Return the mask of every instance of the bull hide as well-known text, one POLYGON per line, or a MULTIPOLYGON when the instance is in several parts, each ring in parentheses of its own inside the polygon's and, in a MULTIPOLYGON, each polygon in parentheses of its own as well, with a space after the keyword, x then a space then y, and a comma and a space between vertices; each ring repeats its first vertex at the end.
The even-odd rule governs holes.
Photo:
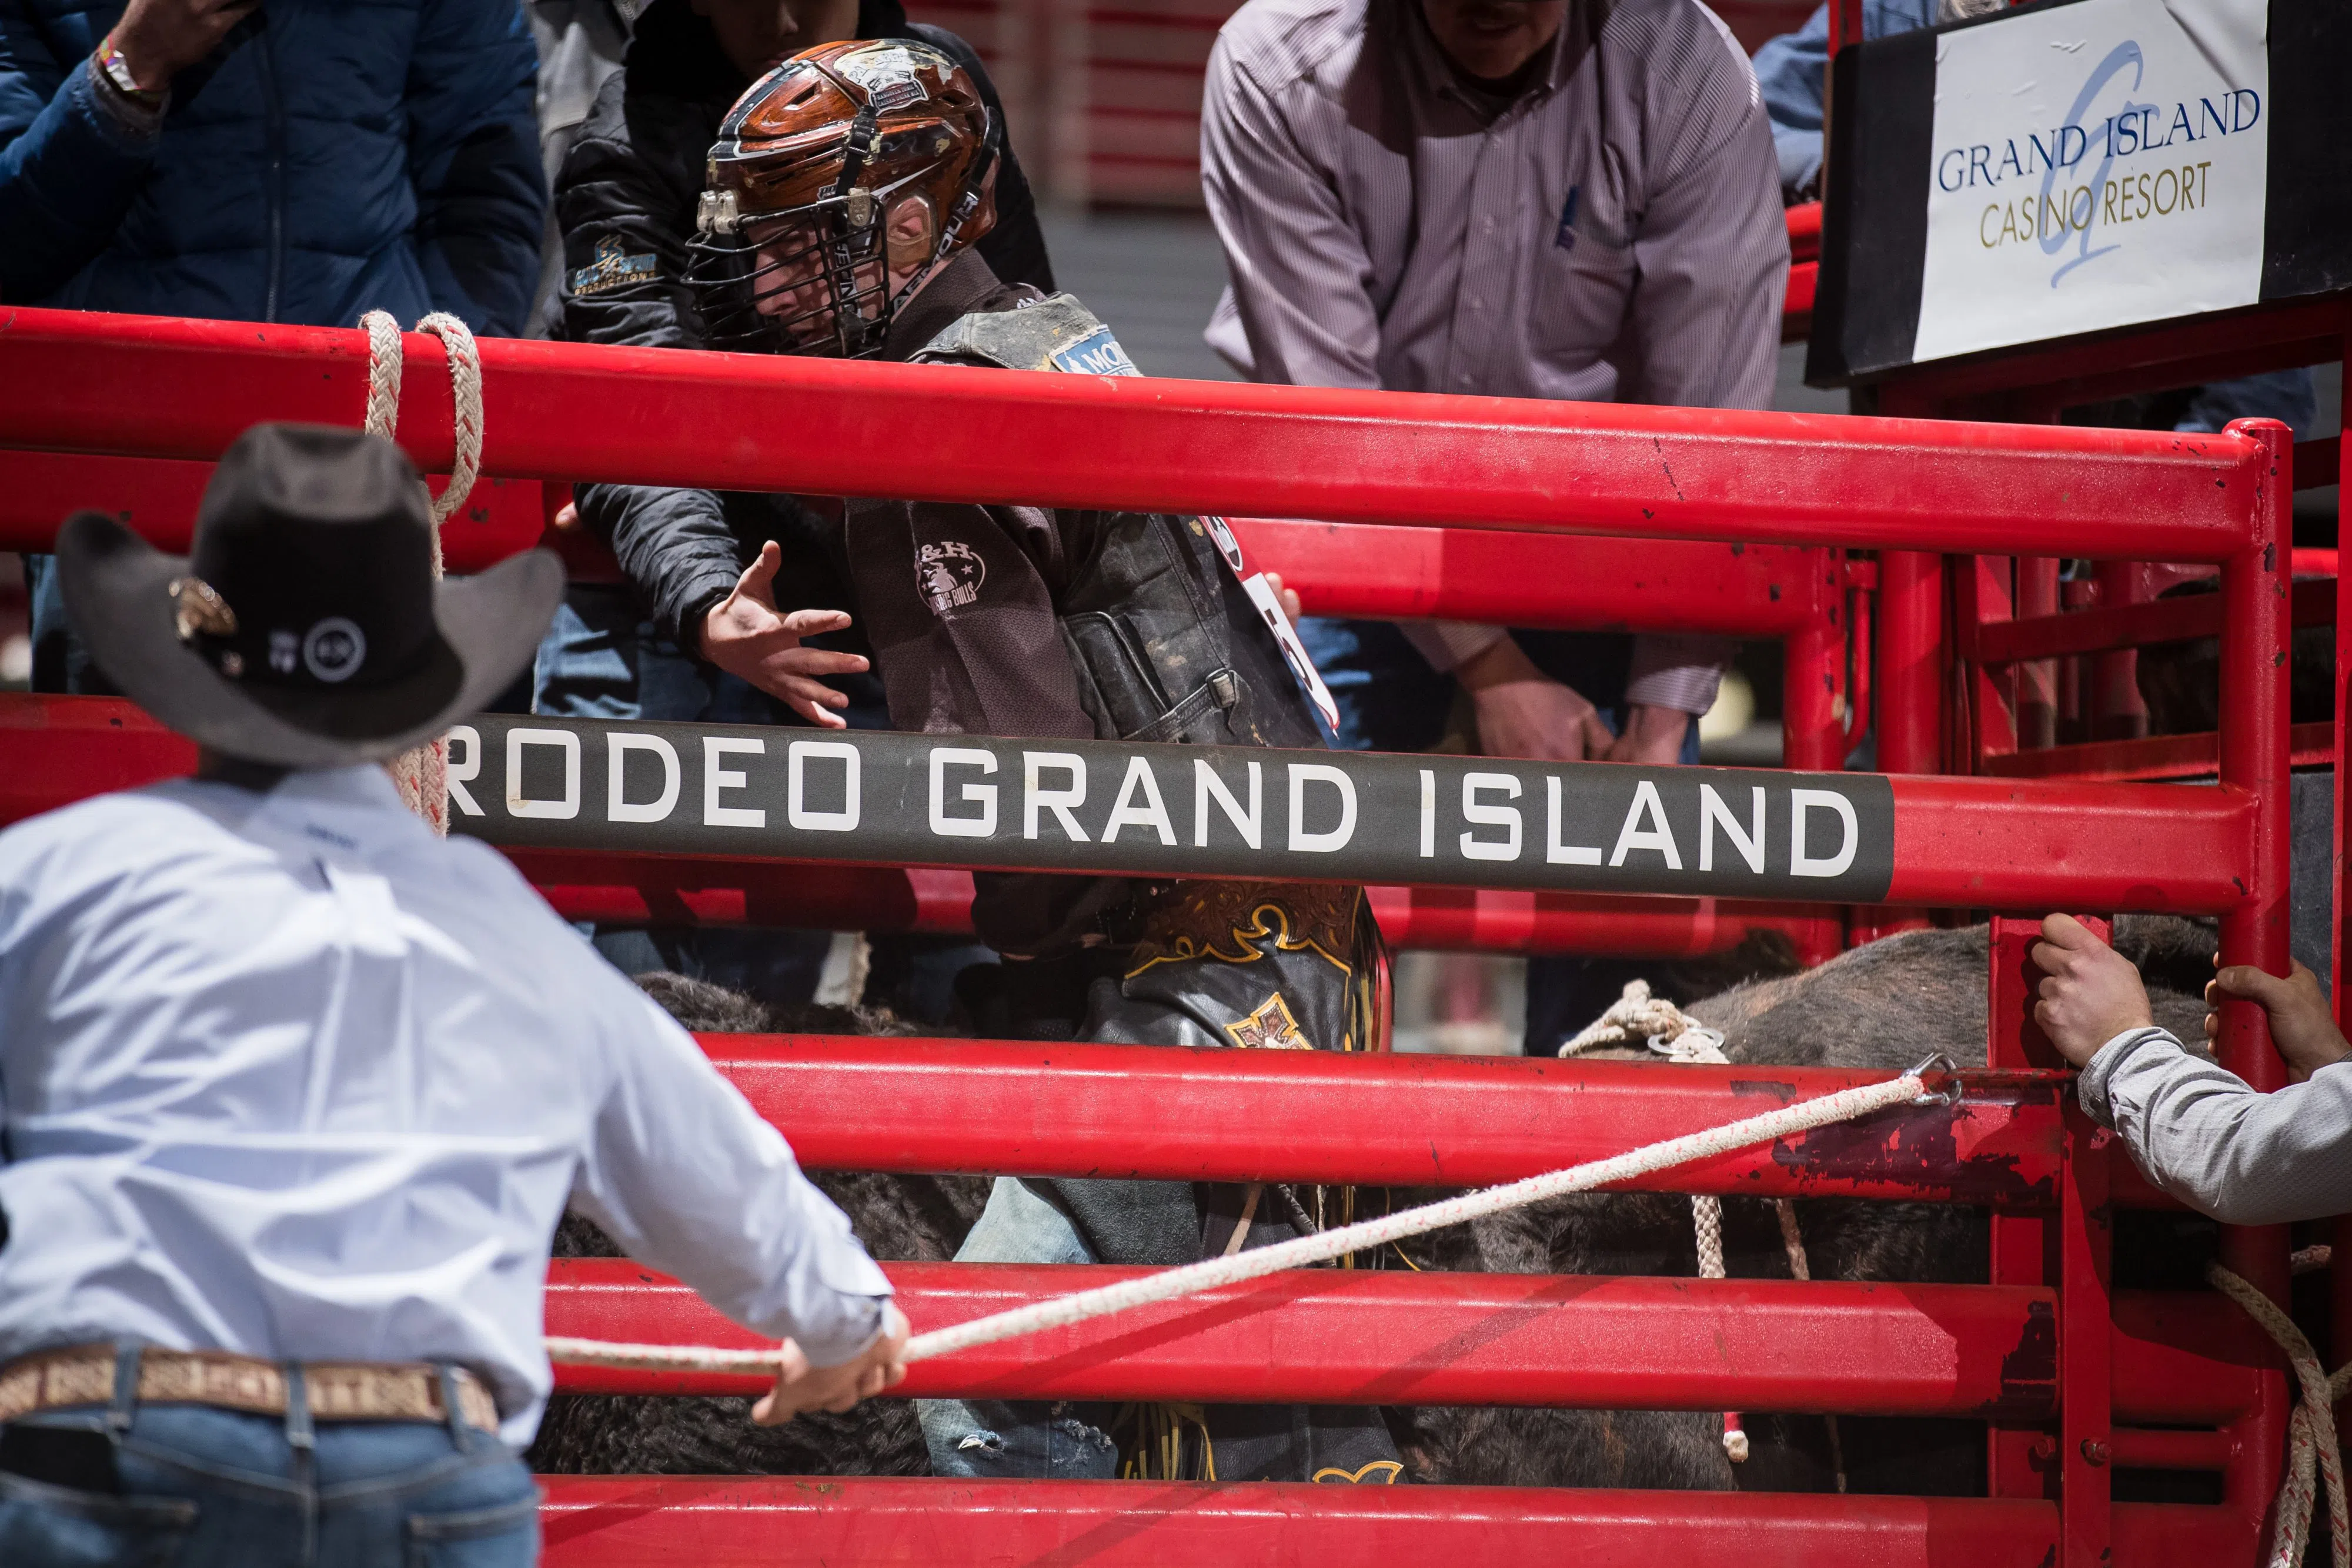
MULTIPOLYGON (((1902 1070, 1937 1051, 1968 1067, 1984 1061, 1989 956, 1986 927, 1907 933, 1850 952, 1808 972, 1769 944, 1694 967, 1660 967, 1657 990, 1671 997, 1707 996, 1687 1010, 1726 1035, 1725 1053, 1737 1062, 1902 1070)), ((1428 1407, 1385 1412, 1414 1479, 1463 1484, 1827 1490, 1835 1483, 1825 1425, 1820 1418, 1748 1415, 1751 1459, 1735 1468, 1724 1455, 1717 1413, 1428 1407)), ((908 1401, 871 1400, 847 1416, 809 1415, 775 1429, 751 1427, 744 1399, 557 1396, 529 1458, 542 1472, 892 1475, 925 1473, 927 1458, 908 1401)), ((1410 1242, 1413 1262, 1429 1268, 1501 1272, 1691 1276, 1697 1271, 1689 1199, 1676 1195, 1618 1193, 1566 1197, 1410 1242)), ((1811 1274, 1822 1279, 1982 1282, 1988 1256, 1983 1214, 1949 1206, 1806 1200, 1798 1206, 1811 1274)), ((950 1259, 987 1198, 988 1179, 813 1173, 877 1258, 950 1259)), ((1983 1427, 1968 1422, 1844 1418, 1840 1427, 1849 1490, 1951 1495, 1982 1491, 1983 1427)), ((2193 1046, 2201 1040, 2202 991, 2216 943, 2210 928, 2173 917, 2124 917, 2116 945, 2143 968, 2158 1020, 2193 1046)), ((780 1009, 681 977, 652 975, 639 982, 688 1027, 706 1031, 908 1032, 885 1015, 835 1009, 780 1009)), ((2168 1285, 2192 1281, 2210 1237, 2192 1218, 2121 1215, 2116 1282, 2130 1283, 2132 1246, 2162 1267, 2168 1285)), ((1727 1270, 1733 1277, 1789 1278, 1790 1270, 1770 1204, 1733 1198, 1724 1203, 1727 1270)), ((557 1256, 613 1256, 611 1241, 575 1216, 559 1231, 557 1256)), ((1398 1207, 1440 1195, 1399 1192, 1398 1207)))
MULTIPOLYGON (((910 1401, 869 1400, 844 1416, 815 1411, 773 1428, 752 1425, 747 1397, 558 1396, 552 1398, 527 1460, 541 1473, 917 1475, 929 1473, 928 1458, 910 1401)), ((871 1255, 884 1260, 950 1260, 988 1199, 989 1177, 814 1172, 809 1176, 849 1217, 854 1231, 871 1255)), ((779 1032, 908 1036, 918 1032, 880 1009, 821 1007, 780 1008, 711 984, 666 972, 638 976, 638 983, 684 1026, 698 1032, 779 1032)), ((612 1240, 585 1218, 568 1214, 555 1237, 555 1257, 620 1257, 612 1240)))
MULTIPOLYGON (((1470 1484, 1830 1490, 1834 1482, 1826 1424, 1818 1417, 1747 1416, 1751 1458, 1735 1467, 1724 1454, 1719 1414, 1430 1407, 1405 1414, 1400 1440, 1423 1479, 1470 1484)), ((1982 1066, 1987 1035, 1988 927, 1906 933, 1850 951, 1811 971, 1744 982, 1686 1009, 1726 1035, 1725 1052, 1735 1062, 1900 1071, 1937 1051, 1966 1066, 1982 1066)), ((1591 1194, 1568 1196, 1441 1233, 1423 1243, 1433 1267, 1508 1272, 1694 1276, 1697 1260, 1688 1198, 1674 1195, 1591 1194)), ((1988 1253, 1984 1214, 1957 1206, 1807 1199, 1797 1206, 1810 1270, 1814 1279, 1984 1282, 1988 1253)), ((1964 1495, 1983 1490, 1983 1427, 1963 1421, 1845 1418, 1839 1423, 1847 1487, 1855 1491, 1964 1495)), ((2158 1021, 2194 1046, 2202 1041, 2201 983, 2212 973, 2213 931, 2179 918, 2125 916, 2116 945, 2143 968, 2158 1021)), ((1759 1199, 1725 1200, 1726 1271, 1734 1278, 1790 1278, 1773 1207, 1759 1199)), ((2145 1217, 2153 1223, 2126 1236, 2158 1253, 2173 1253, 2178 1217, 2145 1217)), ((2170 1272, 2194 1274, 2194 1259, 2173 1262, 2170 1272)))

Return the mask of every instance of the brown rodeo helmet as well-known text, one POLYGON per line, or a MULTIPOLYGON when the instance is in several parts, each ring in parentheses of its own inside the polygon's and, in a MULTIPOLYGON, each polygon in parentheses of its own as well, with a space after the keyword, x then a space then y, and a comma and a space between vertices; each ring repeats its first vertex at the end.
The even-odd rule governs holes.
POLYGON ((709 348, 856 356, 877 352, 898 308, 942 262, 991 230, 995 217, 988 176, 998 147, 998 130, 970 73, 940 50, 913 39, 833 42, 795 56, 758 80, 731 108, 710 151, 687 274, 709 348), (928 250, 885 252, 887 214, 910 196, 929 206, 933 239, 928 250), (888 280, 893 270, 912 275, 894 291, 888 280))

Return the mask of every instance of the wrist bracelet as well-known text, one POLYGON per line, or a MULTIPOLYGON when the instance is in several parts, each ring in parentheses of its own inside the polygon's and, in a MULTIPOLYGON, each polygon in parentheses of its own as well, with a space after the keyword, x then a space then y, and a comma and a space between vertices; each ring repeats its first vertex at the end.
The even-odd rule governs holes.
POLYGON ((100 44, 93 57, 93 62, 100 77, 109 87, 136 108, 152 112, 162 111, 168 98, 168 89, 152 89, 141 88, 110 33, 100 44))

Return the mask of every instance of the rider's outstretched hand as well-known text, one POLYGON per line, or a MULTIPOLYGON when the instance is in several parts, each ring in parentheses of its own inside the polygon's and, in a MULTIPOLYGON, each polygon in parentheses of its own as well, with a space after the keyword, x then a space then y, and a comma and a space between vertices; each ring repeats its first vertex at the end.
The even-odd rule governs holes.
POLYGON ((781 565, 781 548, 772 539, 764 543, 758 558, 742 572, 733 591, 706 613, 701 631, 702 657, 789 705, 797 714, 824 727, 845 727, 845 722, 835 710, 847 706, 847 695, 824 684, 821 676, 863 672, 869 663, 860 655, 803 646, 803 639, 845 629, 853 618, 841 611, 805 609, 781 614, 775 603, 773 584, 781 565))

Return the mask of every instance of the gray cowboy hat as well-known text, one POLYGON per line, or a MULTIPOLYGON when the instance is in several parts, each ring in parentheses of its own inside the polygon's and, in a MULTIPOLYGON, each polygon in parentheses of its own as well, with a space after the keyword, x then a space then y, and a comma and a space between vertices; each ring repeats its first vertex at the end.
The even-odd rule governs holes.
POLYGON ((430 502, 425 484, 401 450, 385 439, 341 427, 269 423, 248 429, 224 455, 200 503, 190 557, 159 551, 105 513, 80 511, 62 524, 55 548, 67 613, 99 666, 124 694, 173 729, 229 756, 296 768, 383 760, 425 740, 493 700, 529 664, 563 592, 564 570, 551 553, 532 549, 470 578, 433 580, 430 502))

